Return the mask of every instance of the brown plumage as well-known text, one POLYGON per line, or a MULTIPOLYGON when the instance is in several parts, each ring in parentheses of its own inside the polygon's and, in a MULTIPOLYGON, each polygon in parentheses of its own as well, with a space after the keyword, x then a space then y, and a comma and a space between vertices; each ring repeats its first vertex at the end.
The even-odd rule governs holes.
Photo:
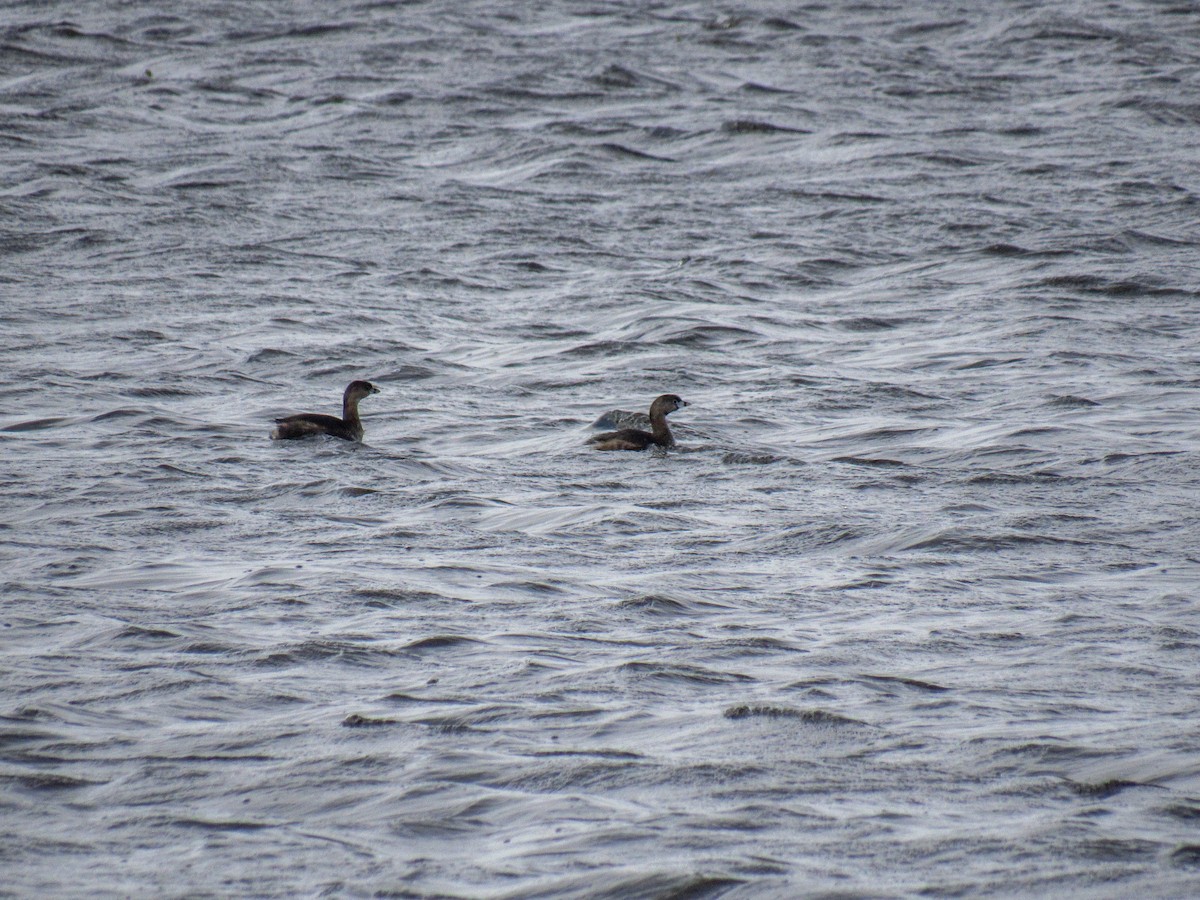
POLYGON ((379 392, 375 386, 365 381, 353 381, 344 392, 342 418, 322 414, 304 413, 276 419, 276 426, 270 435, 272 439, 296 439, 319 435, 328 435, 351 441, 362 441, 363 430, 358 411, 358 402, 365 397, 379 392))
POLYGON ((665 394, 655 399, 650 408, 651 432, 630 428, 596 435, 587 442, 596 449, 604 451, 617 450, 639 451, 651 446, 671 447, 676 443, 665 419, 671 412, 689 405, 675 394, 665 394))

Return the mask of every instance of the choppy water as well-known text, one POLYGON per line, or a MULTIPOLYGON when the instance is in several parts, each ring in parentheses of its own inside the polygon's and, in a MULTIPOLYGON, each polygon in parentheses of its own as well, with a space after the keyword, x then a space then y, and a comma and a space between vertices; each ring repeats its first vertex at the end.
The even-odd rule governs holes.
POLYGON ((76 4, 8 3, 0 14, 0 643, 0 892, 21 895, 781 896, 1189 896, 1200 890, 1199 519, 1200 19, 1191 3, 1115 3, 402 3, 76 4), (592 420, 670 390, 693 404, 672 418, 681 447, 668 454, 598 454, 583 447, 592 420), (382 387, 364 406, 367 443, 267 441, 273 415, 334 410, 354 377, 382 387))

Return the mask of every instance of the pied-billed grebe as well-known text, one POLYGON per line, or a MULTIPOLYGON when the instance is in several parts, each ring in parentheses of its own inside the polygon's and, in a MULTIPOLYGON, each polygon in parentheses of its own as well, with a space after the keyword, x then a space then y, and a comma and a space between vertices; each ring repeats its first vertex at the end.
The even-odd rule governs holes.
POLYGON ((602 451, 617 450, 641 451, 651 446, 672 447, 675 442, 666 420, 668 414, 689 404, 675 394, 665 394, 655 399, 650 408, 651 432, 630 428, 600 434, 589 439, 589 444, 602 451))
POLYGON ((319 435, 328 435, 352 441, 362 441, 363 429, 358 410, 358 404, 361 399, 379 392, 378 388, 366 381, 356 380, 349 384, 344 393, 342 418, 322 414, 304 413, 276 419, 276 426, 270 435, 272 439, 296 439, 319 435))

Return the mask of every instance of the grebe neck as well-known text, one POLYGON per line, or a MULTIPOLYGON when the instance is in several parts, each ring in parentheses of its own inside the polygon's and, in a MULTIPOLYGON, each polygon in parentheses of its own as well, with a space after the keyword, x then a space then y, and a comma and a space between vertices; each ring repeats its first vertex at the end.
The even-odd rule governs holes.
POLYGON ((656 443, 662 446, 672 446, 674 442, 673 436, 669 428, 665 414, 660 413, 651 418, 652 433, 656 443))

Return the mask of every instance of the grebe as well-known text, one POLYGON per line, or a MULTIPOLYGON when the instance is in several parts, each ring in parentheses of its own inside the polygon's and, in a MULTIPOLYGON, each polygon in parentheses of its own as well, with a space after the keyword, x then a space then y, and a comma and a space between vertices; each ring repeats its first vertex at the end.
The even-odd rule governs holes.
POLYGON ((650 408, 651 432, 630 428, 600 434, 589 439, 588 444, 601 451, 620 450, 639 451, 651 446, 672 447, 676 443, 665 419, 670 413, 689 404, 675 394, 664 394, 655 399, 650 408))
POLYGON ((362 441, 363 429, 358 410, 358 404, 361 399, 379 392, 378 388, 366 381, 356 380, 349 384, 344 393, 342 418, 322 414, 304 413, 276 419, 276 426, 270 435, 273 440, 295 439, 324 434, 352 441, 362 441))

